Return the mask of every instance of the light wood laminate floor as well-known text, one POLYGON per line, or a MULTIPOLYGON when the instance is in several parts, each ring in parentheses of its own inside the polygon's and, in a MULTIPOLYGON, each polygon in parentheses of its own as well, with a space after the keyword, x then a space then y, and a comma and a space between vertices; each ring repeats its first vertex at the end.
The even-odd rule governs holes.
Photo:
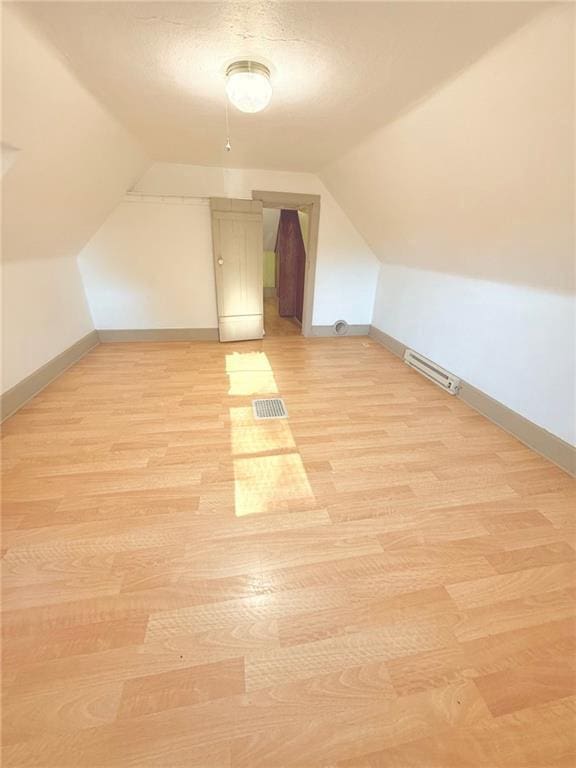
POLYGON ((291 317, 280 317, 278 309, 278 301, 277 297, 264 297, 263 307, 264 311, 264 325, 266 337, 293 336, 301 335, 301 326, 295 318, 291 317))
POLYGON ((438 389, 368 338, 313 339, 299 337, 231 345, 213 343, 101 344, 3 425, 3 719, 3 766, 221 768, 471 768, 544 768, 573 766, 576 755, 574 481, 462 403, 438 389), (254 423, 249 405, 253 396, 282 394, 290 419, 254 423))

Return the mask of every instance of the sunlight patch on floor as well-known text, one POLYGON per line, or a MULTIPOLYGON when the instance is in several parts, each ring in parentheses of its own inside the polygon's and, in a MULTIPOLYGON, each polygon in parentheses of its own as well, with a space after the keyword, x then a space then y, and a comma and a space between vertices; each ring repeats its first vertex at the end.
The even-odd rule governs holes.
POLYGON ((230 385, 228 395, 272 394, 278 393, 278 387, 271 366, 265 353, 261 352, 239 353, 235 352, 226 356, 226 369, 230 385))
MULTIPOLYGON (((233 407, 229 408, 231 448, 233 457, 235 494, 235 512, 237 516, 278 511, 294 511, 312 507, 315 500, 302 459, 296 448, 294 437, 288 420, 255 421, 251 405, 233 407)), ((229 395, 246 396, 257 394, 278 394, 278 389, 272 368, 266 354, 262 352, 233 353, 226 356, 226 371, 230 382, 229 395)))
POLYGON ((309 503, 314 498, 300 454, 296 453, 263 455, 234 459, 236 516, 240 516, 270 512, 288 511, 302 508, 302 503, 309 503))
POLYGON ((295 450, 295 442, 287 420, 283 419, 266 421, 258 421, 254 419, 252 406, 229 408, 232 452, 233 456, 258 454, 282 451, 295 450))

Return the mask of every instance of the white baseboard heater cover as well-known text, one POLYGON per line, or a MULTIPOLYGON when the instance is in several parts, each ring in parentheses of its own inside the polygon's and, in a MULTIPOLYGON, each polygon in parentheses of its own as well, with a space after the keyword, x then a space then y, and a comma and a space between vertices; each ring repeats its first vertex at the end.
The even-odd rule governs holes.
POLYGON ((413 368, 454 396, 460 390, 460 379, 437 365, 431 361, 410 349, 405 349, 404 361, 413 368))

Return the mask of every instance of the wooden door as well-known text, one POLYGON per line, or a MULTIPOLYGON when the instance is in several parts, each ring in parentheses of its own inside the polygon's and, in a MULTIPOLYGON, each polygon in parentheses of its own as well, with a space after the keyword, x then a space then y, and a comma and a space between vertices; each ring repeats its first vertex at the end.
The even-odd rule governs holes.
POLYGON ((219 335, 222 342, 263 338, 263 226, 262 203, 257 201, 214 198, 210 202, 211 206, 214 264, 216 281, 219 335))

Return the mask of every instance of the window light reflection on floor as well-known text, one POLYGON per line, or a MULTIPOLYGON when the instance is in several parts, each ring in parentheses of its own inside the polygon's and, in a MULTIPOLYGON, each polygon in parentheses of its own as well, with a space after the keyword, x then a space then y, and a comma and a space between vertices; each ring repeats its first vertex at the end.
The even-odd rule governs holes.
POLYGON ((267 421, 258 421, 254 419, 252 407, 247 406, 229 408, 232 452, 233 456, 258 454, 283 451, 295 450, 295 442, 288 421, 283 419, 267 421))
POLYGON ((261 352, 249 352, 247 353, 233 353, 226 356, 226 369, 229 379, 229 395, 274 394, 279 392, 271 366, 265 353, 261 352))
POLYGON ((297 452, 270 455, 245 457, 234 459, 235 491, 235 507, 237 516, 270 512, 291 511, 302 508, 303 504, 309 504, 313 496, 301 457, 297 452))
MULTIPOLYGON (((270 512, 292 511, 313 507, 315 500, 302 459, 296 447, 289 420, 254 421, 251 404, 229 408, 231 445, 233 457, 234 479, 235 515, 240 516, 270 512)), ((235 352, 226 356, 226 371, 230 381, 229 394, 239 396, 278 394, 278 389, 272 368, 266 354, 262 352, 235 352)))

